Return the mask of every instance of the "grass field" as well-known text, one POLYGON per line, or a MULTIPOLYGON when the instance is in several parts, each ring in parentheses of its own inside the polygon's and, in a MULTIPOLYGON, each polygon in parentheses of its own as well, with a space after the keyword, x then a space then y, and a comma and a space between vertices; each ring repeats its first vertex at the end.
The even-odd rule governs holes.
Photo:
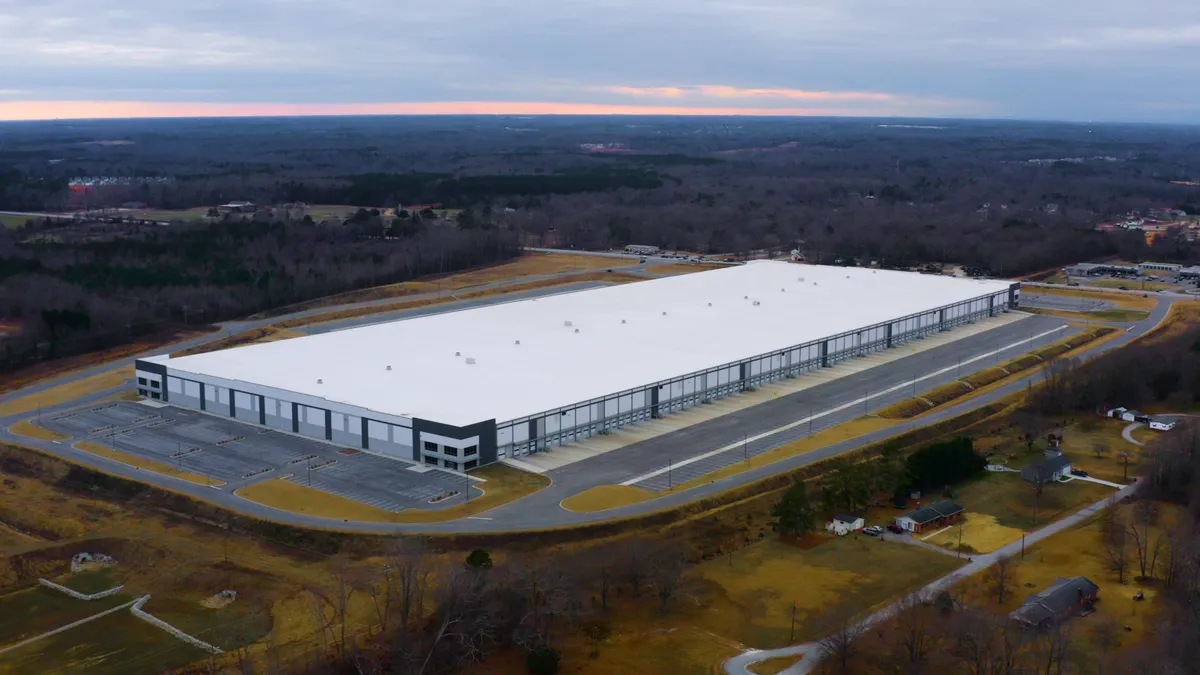
POLYGON ((52 441, 69 439, 69 436, 45 428, 34 424, 27 420, 22 420, 10 425, 9 429, 12 433, 36 439, 52 441))
MULTIPOLYGON (((119 594, 98 600, 88 601, 77 600, 62 593, 38 585, 0 597, 0 645, 12 644, 123 604, 131 600, 129 596, 119 594)), ((6 656, 0 658, 0 664, 5 663, 6 656)))
POLYGON ((485 493, 462 504, 462 497, 455 497, 455 506, 434 510, 410 509, 394 513, 353 500, 278 478, 255 483, 237 490, 235 494, 251 501, 282 510, 338 520, 407 523, 441 522, 478 514, 536 492, 550 484, 550 478, 519 470, 503 464, 494 464, 472 471, 471 475, 487 482, 473 484, 485 493))
POLYGON ((768 659, 751 665, 747 668, 757 675, 777 675, 791 666, 799 662, 803 657, 790 656, 788 657, 780 657, 768 659))
POLYGON ((7 653, 0 662, 0 673, 35 673, 46 674, 87 673, 91 675, 149 675, 185 665, 205 658, 207 653, 180 640, 125 611, 122 611, 7 653))
POLYGON ((1128 453, 1128 477, 1141 475, 1142 468, 1143 449, 1125 441, 1121 434, 1127 423, 1118 420, 1100 419, 1094 425, 1088 424, 1086 430, 1082 424, 1071 425, 1065 429, 1063 447, 1072 459, 1074 465, 1087 471, 1095 477, 1116 482, 1126 482, 1125 460, 1118 453, 1128 453), (1108 452, 1098 456, 1093 450, 1098 444, 1107 448, 1108 452))
POLYGON ((961 549, 964 553, 974 552, 985 553, 997 550, 1007 544, 1020 539, 1023 530, 1000 524, 995 516, 982 513, 967 511, 960 526, 954 526, 929 536, 928 534, 919 537, 924 541, 953 550, 961 549))
POLYGON ((60 579, 52 580, 61 585, 81 593, 89 595, 106 591, 122 584, 115 576, 116 570, 112 566, 73 573, 60 579))
POLYGON ((38 393, 0 403, 0 416, 18 415, 36 411, 38 408, 67 402, 83 396, 96 393, 123 385, 127 379, 133 377, 133 366, 129 365, 44 390, 38 393))
POLYGON ((915 417, 951 402, 957 402, 979 395, 987 388, 1013 378, 1025 375, 1057 358, 1070 357, 1120 335, 1117 329, 1109 327, 1098 327, 1057 342, 1044 346, 994 367, 984 369, 959 380, 939 386, 920 395, 899 401, 876 412, 879 417, 897 420, 915 417))
POLYGON ((200 485, 217 486, 224 485, 224 482, 178 469, 178 467, 120 451, 101 444, 87 441, 76 443, 73 447, 92 454, 114 460, 138 469, 176 478, 200 485))
MULTIPOLYGON (((1046 485, 1040 498, 1036 500, 1033 488, 1016 473, 1007 472, 999 473, 988 472, 981 477, 956 488, 955 500, 964 506, 968 512, 992 517, 995 521, 986 525, 993 530, 998 526, 1018 530, 1036 528, 1113 494, 1115 489, 1094 483, 1079 481, 1046 485)), ((1010 464, 1016 469, 1035 458, 1024 458, 1010 464)))
POLYGON ((673 275, 720 269, 729 266, 705 263, 665 263, 646 267, 646 272, 659 275, 673 275))
POLYGON ((36 219, 29 216, 24 216, 4 214, 0 214, 0 227, 12 229, 23 227, 26 222, 36 219))
POLYGON ((244 588, 242 597, 225 607, 217 609, 207 608, 197 602, 187 599, 154 597, 143 609, 158 618, 195 637, 227 651, 252 643, 267 635, 273 626, 269 607, 263 607, 245 597, 249 595, 244 588))
POLYGON ((563 500, 560 505, 567 511, 591 513, 639 503, 663 495, 634 486, 614 485, 600 485, 586 490, 563 500))
POLYGON ((762 649, 787 645, 790 635, 792 603, 796 606, 796 641, 822 637, 821 614, 847 608, 859 614, 952 571, 965 561, 920 547, 866 537, 850 536, 828 538, 806 550, 772 537, 701 565, 696 570, 712 597, 697 620, 700 627, 762 649))
POLYGON ((1100 289, 1096 289, 1080 286, 1078 287, 1032 287, 1028 289, 1030 293, 1042 295, 1050 295, 1109 300, 1121 309, 1152 310, 1157 304, 1157 299, 1153 297, 1144 297, 1135 293, 1113 292, 1100 289))

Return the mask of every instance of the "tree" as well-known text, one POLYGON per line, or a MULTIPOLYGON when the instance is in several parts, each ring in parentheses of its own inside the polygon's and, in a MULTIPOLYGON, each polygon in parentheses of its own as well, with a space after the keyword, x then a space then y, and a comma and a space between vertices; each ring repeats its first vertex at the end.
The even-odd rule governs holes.
POLYGON ((1033 524, 1036 526, 1040 501, 1046 486, 1051 479, 1051 475, 1048 469, 1039 463, 1029 467, 1032 480, 1026 481, 1034 496, 1033 524))
POLYGON ((900 660, 905 666, 906 672, 917 673, 923 669, 934 646, 935 638, 932 630, 939 622, 933 614, 933 610, 922 593, 918 591, 904 596, 898 601, 896 611, 896 627, 900 660))
POLYGON ((998 604, 1003 604, 1007 592, 1013 581, 1014 571, 1011 558, 1007 556, 1000 556, 989 569, 989 578, 993 592, 996 594, 998 604))
POLYGON ((1100 459, 1106 456, 1111 452, 1111 448, 1107 443, 1100 441, 1095 441, 1092 446, 1092 450, 1096 458, 1100 459))
POLYGON ((481 570, 489 569, 493 567, 493 562, 491 556, 487 551, 480 549, 474 549, 468 556, 465 561, 466 565, 472 569, 481 570))
POLYGON ((1134 504, 1133 515, 1127 525, 1127 530, 1135 552, 1139 571, 1139 579, 1148 579, 1153 577, 1162 545, 1161 537, 1154 534, 1154 526, 1157 520, 1157 514, 1153 503, 1148 499, 1143 498, 1134 504))
POLYGON ((1106 568, 1118 576, 1118 582, 1124 584, 1130 561, 1128 547, 1127 533, 1124 521, 1119 511, 1118 503, 1111 499, 1101 512, 1099 519, 1100 534, 1106 568))
POLYGON ((831 610, 820 618, 819 623, 826 636, 819 641, 818 648, 823 659, 829 659, 835 662, 840 672, 846 672, 852 659, 857 652, 859 640, 867 628, 865 624, 856 621, 852 609, 839 607, 831 610))
POLYGON ((1118 459, 1122 461, 1123 467, 1123 482, 1128 482, 1128 470, 1129 460, 1131 457, 1131 453, 1127 451, 1121 451, 1116 454, 1118 459))
POLYGON ((554 675, 558 672, 561 656, 557 650, 548 646, 541 646, 529 652, 526 658, 526 664, 528 672, 532 675, 554 675))
POLYGON ((601 620, 586 621, 583 627, 583 632, 589 642, 589 655, 593 658, 598 657, 600 644, 607 640, 611 635, 611 627, 608 622, 601 620))
POLYGON ((778 502, 772 507, 771 514, 774 519, 772 523, 781 536, 796 535, 803 535, 815 529, 816 521, 816 514, 813 506, 810 502, 805 482, 800 480, 787 489, 778 502))
POLYGON ((670 603, 683 586, 687 564, 686 552, 682 546, 672 543, 665 543, 656 547, 649 555, 647 580, 654 588, 660 604, 660 613, 665 614, 669 611, 670 603))

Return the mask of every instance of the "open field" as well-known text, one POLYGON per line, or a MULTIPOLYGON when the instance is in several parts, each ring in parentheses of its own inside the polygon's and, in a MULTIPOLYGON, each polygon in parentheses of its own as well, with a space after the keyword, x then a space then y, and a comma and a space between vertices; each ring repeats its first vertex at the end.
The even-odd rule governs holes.
POLYGON ((899 595, 952 571, 965 561, 920 547, 854 535, 843 537, 820 536, 818 545, 805 549, 771 537, 700 565, 696 570, 711 598, 698 620, 698 626, 758 648, 778 647, 789 643, 793 601, 796 608, 796 641, 822 637, 821 615, 847 607, 860 614, 899 595))
POLYGON ((120 211, 116 214, 122 217, 169 222, 207 222, 208 207, 196 207, 189 209, 172 210, 162 209, 126 210, 120 211))
MULTIPOLYGON (((1038 500, 1030 484, 1026 483, 1018 473, 988 473, 955 489, 954 499, 969 511, 994 518, 991 527, 999 526, 1016 530, 1035 529, 1114 493, 1115 489, 1095 483, 1076 481, 1046 485, 1041 496, 1038 500)), ((1014 462, 1013 467, 1018 468, 1034 458, 1014 462)))
POLYGON ((879 417, 898 420, 914 417, 951 402, 956 402, 978 395, 993 385, 999 385, 1012 378, 1026 375, 1028 371, 1038 368, 1059 357, 1069 357, 1119 335, 1116 329, 1107 326, 1090 330, 1033 351, 994 367, 982 370, 960 380, 942 385, 920 395, 900 401, 877 411, 879 417))
POLYGON ((64 577, 50 580, 61 585, 81 593, 89 595, 106 591, 122 584, 116 576, 116 570, 112 567, 104 567, 102 568, 92 569, 70 574, 64 577))
POLYGON ((23 227, 25 223, 31 220, 34 220, 34 218, 27 216, 4 214, 0 214, 0 227, 13 229, 23 227))
MULTIPOLYGON (((122 594, 91 601, 77 600, 57 591, 37 585, 0 596, 0 646, 12 644, 126 603, 133 598, 122 594)), ((0 663, 4 662, 5 658, 0 658, 0 663)))
POLYGON ((165 669, 179 667, 207 657, 206 652, 181 641, 164 631, 135 617, 127 611, 122 611, 6 653, 0 663, 0 673, 85 673, 101 675, 132 675, 160 673, 165 669))
POLYGON ((633 486, 615 485, 602 485, 593 487, 564 499, 560 505, 567 510, 577 512, 594 512, 606 510, 637 503, 661 496, 661 494, 633 486))
POLYGON ((278 509, 333 519, 374 522, 414 523, 449 521, 481 513, 531 494, 549 485, 551 480, 544 476, 526 472, 501 464, 493 464, 470 472, 472 476, 486 480, 472 486, 483 491, 483 495, 462 503, 463 497, 455 497, 456 505, 436 510, 407 509, 399 512, 392 512, 280 478, 263 481, 239 489, 235 494, 248 500, 278 509))
POLYGON ((986 553, 994 551, 1021 538, 1022 533, 1021 529, 1000 524, 995 516, 977 512, 967 511, 959 524, 934 533, 919 535, 918 538, 929 543, 965 553, 986 553))
POLYGON ((0 403, 0 416, 17 415, 36 411, 40 406, 48 406, 68 402, 87 395, 124 385, 126 380, 133 377, 133 366, 129 365, 47 389, 35 394, 0 403))
POLYGON ((12 433, 36 439, 52 441, 64 440, 70 437, 37 425, 27 420, 21 420, 11 425, 9 429, 12 433))
POLYGON ((636 256, 625 259, 595 256, 561 254, 527 253, 507 262, 449 275, 425 277, 412 281, 373 287, 330 296, 273 310, 267 314, 257 315, 252 318, 261 318, 314 308, 401 297, 410 295, 451 291, 476 286, 518 279, 523 277, 581 271, 616 269, 638 265, 636 256))
POLYGON ((1100 289, 1093 289, 1080 286, 1078 287, 1033 287, 1029 289, 1030 292, 1042 295, 1055 295, 1106 300, 1113 303, 1119 308, 1135 310, 1152 310, 1157 304, 1157 299, 1152 296, 1144 297, 1135 293, 1113 292, 1100 289))
POLYGON ((215 486, 223 485, 223 482, 204 476, 184 471, 178 468, 137 455, 123 452, 95 442, 83 441, 72 446, 80 450, 126 464, 138 469, 176 478, 200 485, 215 486))
MULTIPOLYGON (((1075 466, 1085 470, 1094 477, 1121 483, 1127 482, 1127 477, 1142 475, 1143 449, 1127 442, 1120 433, 1128 423, 1117 420, 1100 418, 1085 424, 1077 423, 1064 429, 1063 447, 1075 466), (1104 450, 1098 456, 1095 450, 1098 446, 1104 450), (1128 475, 1124 467, 1128 460, 1128 475)), ((1147 433, 1159 433, 1147 430, 1147 433)))
POLYGON ((301 336, 305 334, 273 326, 267 326, 234 334, 185 349, 170 353, 171 358, 205 353, 235 347, 277 341, 301 336))
POLYGON ((747 668, 757 675, 776 675, 782 672, 791 666, 799 662, 803 657, 788 656, 790 657, 780 657, 768 659, 751 665, 747 668))

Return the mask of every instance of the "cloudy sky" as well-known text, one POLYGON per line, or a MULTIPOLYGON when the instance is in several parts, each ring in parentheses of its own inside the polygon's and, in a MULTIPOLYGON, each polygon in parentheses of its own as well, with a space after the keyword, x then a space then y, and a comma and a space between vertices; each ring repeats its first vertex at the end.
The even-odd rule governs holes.
POLYGON ((599 113, 603 112, 876 115, 1180 122, 1200 123, 1200 2, 1189 0, 108 0, 0 0, 0 119, 200 115, 385 113, 599 113))

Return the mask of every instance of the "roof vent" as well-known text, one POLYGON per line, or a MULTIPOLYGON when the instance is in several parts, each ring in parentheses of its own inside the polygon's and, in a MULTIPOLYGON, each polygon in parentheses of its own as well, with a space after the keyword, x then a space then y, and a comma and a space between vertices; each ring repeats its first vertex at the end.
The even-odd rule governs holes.
POLYGON ((804 282, 804 277, 798 277, 798 281, 800 282, 804 282))
POLYGON ((847 279, 850 279, 850 276, 848 275, 847 274, 845 278, 847 279))
POLYGON ((707 304, 708 307, 712 307, 712 303, 710 302, 708 303, 707 304))
POLYGON ((666 316, 668 312, 664 311, 662 312, 662 316, 666 316))
POLYGON ((622 319, 621 322, 622 324, 626 324, 626 320, 624 319, 622 319))
POLYGON ((784 288, 780 288, 781 292, 786 292, 786 289, 784 288))
POLYGON ((455 357, 459 357, 461 356, 461 352, 457 351, 455 353, 455 357))
POLYGON ((744 299, 749 299, 748 295, 746 295, 745 294, 744 299))
POLYGON ((577 328, 575 328, 573 332, 577 334, 581 331, 577 328))
POLYGON ((476 363, 476 359, 472 357, 468 357, 467 359, 466 357, 466 364, 468 365, 472 365, 476 363))
POLYGON ((814 286, 818 286, 818 283, 817 282, 813 282, 813 284, 814 286))
POLYGON ((515 340, 514 344, 517 345, 521 345, 520 340, 515 340))
POLYGON ((391 365, 387 365, 386 367, 386 371, 392 371, 392 367, 391 365))
POLYGON ((571 321, 567 320, 569 321, 564 321, 564 326, 566 327, 570 327, 573 325, 572 321, 571 321))
POLYGON ((318 378, 316 382, 318 384, 323 384, 323 380, 324 379, 318 378))
POLYGON ((752 302, 753 306, 758 306, 760 305, 760 301, 756 300, 752 302))

